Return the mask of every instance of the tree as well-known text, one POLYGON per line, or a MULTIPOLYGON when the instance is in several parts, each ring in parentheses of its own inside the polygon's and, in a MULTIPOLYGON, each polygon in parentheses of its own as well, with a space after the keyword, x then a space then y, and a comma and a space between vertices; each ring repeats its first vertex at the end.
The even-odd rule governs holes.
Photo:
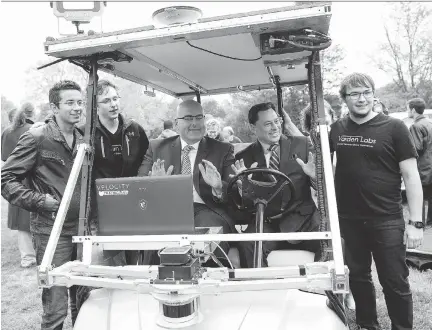
POLYGON ((79 67, 66 61, 61 62, 39 70, 36 68, 50 62, 48 61, 38 61, 35 65, 27 69, 25 73, 26 75, 25 91, 26 99, 33 103, 37 107, 48 102, 49 89, 56 83, 62 80, 72 80, 79 84, 84 91, 85 91, 88 79, 88 73, 79 67))
POLYGON ((380 47, 378 52, 373 54, 376 59, 372 59, 378 68, 383 71, 392 75, 394 83, 401 92, 408 94, 418 94, 422 91, 419 87, 426 84, 432 80, 432 40, 431 36, 432 16, 432 8, 429 4, 425 4, 417 2, 397 2, 387 4, 388 14, 383 18, 384 26, 384 32, 386 40, 380 47))
POLYGON ((215 99, 211 98, 207 98, 207 99, 202 101, 203 110, 204 108, 206 114, 211 114, 213 117, 222 119, 223 118, 224 118, 227 114, 225 110, 215 99))
POLYGON ((340 83, 346 71, 346 66, 343 62, 346 55, 344 48, 339 44, 332 44, 330 47, 320 53, 321 57, 321 61, 324 95, 338 95, 338 91, 340 83))

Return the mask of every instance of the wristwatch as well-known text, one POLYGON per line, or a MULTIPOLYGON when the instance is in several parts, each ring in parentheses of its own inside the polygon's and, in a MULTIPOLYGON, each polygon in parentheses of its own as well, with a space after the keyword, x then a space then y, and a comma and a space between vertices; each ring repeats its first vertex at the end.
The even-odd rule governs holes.
POLYGON ((425 226, 423 222, 418 221, 414 221, 410 220, 409 219, 408 224, 413 226, 418 229, 424 229, 425 226))

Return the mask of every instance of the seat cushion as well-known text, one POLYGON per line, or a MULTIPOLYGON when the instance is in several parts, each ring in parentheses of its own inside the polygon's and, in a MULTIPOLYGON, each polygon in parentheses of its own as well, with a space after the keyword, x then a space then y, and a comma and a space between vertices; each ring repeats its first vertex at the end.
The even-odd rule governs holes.
MULTIPOLYGON (((314 253, 308 251, 298 250, 275 250, 270 253, 267 259, 268 265, 270 267, 275 267, 294 266, 302 264, 314 262, 314 253)), ((240 268, 240 261, 239 252, 236 247, 231 247, 228 253, 229 259, 233 265, 234 268, 240 268)))
POLYGON ((270 267, 274 267, 293 266, 308 263, 314 262, 314 258, 315 254, 313 252, 301 250, 275 250, 270 253, 267 259, 268 265, 270 267))

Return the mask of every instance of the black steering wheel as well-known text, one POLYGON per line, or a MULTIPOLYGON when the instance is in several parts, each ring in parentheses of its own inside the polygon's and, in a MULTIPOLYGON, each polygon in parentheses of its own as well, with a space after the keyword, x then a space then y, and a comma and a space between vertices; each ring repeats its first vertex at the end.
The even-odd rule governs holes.
POLYGON ((289 196, 285 201, 287 202, 280 208, 266 208, 266 217, 272 219, 282 217, 289 209, 290 203, 295 197, 295 188, 292 182, 288 176, 281 172, 276 170, 265 168, 250 168, 232 177, 228 183, 227 190, 228 199, 233 206, 239 210, 254 213, 256 212, 256 204, 260 203, 267 207, 282 191, 289 196), (253 179, 249 176, 258 174, 265 175, 272 181, 258 181, 253 179), (242 194, 234 193, 238 188, 234 185, 240 180, 242 183, 242 194))

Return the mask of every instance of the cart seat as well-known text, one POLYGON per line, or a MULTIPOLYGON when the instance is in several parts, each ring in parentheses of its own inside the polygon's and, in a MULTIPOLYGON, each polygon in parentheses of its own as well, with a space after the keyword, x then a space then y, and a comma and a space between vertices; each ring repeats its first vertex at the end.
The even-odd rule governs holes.
MULTIPOLYGON (((271 252, 267 258, 267 262, 269 267, 278 267, 295 266, 307 263, 311 263, 314 262, 314 253, 312 252, 301 250, 276 250, 271 252)), ((240 263, 239 251, 236 247, 232 247, 229 251, 228 256, 235 269, 236 268, 241 268, 240 263)))

